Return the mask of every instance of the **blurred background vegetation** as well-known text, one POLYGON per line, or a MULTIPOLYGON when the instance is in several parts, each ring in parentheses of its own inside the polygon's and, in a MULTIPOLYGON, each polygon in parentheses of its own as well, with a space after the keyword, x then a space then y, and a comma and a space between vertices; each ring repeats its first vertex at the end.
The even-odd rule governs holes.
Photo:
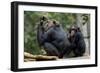
MULTIPOLYGON (((41 46, 40 48, 37 41, 37 28, 40 18, 40 17, 45 16, 49 18, 49 19, 53 19, 59 22, 61 22, 59 23, 63 25, 62 26, 66 32, 66 28, 67 30, 72 24, 76 24, 77 22, 77 15, 78 15, 80 14, 72 13, 65 13, 51 12, 43 12, 29 11, 24 11, 24 49, 25 47, 24 51, 27 52, 28 52, 35 55, 39 54, 43 54, 41 50, 41 46)), ((85 22, 87 20, 89 20, 85 18, 85 22)), ((86 14, 83 15, 86 16, 86 14)))

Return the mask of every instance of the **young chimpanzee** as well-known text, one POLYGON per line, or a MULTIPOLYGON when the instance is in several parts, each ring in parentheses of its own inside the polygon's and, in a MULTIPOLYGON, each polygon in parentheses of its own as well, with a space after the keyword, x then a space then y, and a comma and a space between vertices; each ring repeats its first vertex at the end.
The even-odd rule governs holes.
POLYGON ((71 27, 71 28, 69 32, 70 34, 69 41, 71 42, 72 46, 73 47, 71 47, 75 55, 75 57, 82 56, 83 56, 83 55, 85 52, 86 46, 82 32, 81 32, 79 27, 75 26, 71 27))

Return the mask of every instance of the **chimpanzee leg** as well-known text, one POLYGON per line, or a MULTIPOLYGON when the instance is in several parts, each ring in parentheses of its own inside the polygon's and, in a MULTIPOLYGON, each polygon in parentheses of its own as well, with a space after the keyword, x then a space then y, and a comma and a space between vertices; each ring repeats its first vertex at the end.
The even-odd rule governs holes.
POLYGON ((76 46, 75 44, 70 43, 66 46, 65 47, 62 51, 60 55, 61 59, 65 54, 69 55, 70 53, 76 46))
POLYGON ((83 55, 85 52, 85 43, 81 42, 83 43, 78 44, 76 48, 73 50, 76 57, 80 56, 84 56, 83 55))
POLYGON ((83 56, 83 54, 80 50, 76 48, 74 51, 75 57, 83 56))
POLYGON ((50 43, 47 43, 47 41, 44 45, 44 49, 46 50, 47 54, 47 55, 52 56, 58 56, 58 58, 60 54, 59 53, 56 47, 50 43))

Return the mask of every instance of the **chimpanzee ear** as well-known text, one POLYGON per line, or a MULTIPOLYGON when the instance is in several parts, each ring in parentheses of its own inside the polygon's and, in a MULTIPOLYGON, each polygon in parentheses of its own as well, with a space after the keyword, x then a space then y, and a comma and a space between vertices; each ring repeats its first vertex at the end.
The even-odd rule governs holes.
POLYGON ((45 21, 47 20, 47 17, 45 16, 43 16, 39 19, 45 21))
POLYGON ((57 24, 58 23, 54 20, 53 19, 53 24, 57 24))
POLYGON ((53 19, 53 24, 54 24, 59 27, 60 25, 58 21, 54 20, 53 19))

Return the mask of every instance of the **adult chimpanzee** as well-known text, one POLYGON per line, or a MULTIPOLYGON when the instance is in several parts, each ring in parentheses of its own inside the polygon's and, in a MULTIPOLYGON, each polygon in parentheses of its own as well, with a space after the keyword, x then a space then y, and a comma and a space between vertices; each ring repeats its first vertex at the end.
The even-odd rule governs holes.
POLYGON ((86 45, 84 39, 82 32, 81 32, 79 27, 75 26, 71 27, 70 31, 70 35, 69 39, 71 43, 73 46, 71 47, 75 55, 75 57, 82 56, 83 56, 83 55, 85 52, 86 45))
POLYGON ((56 21, 49 20, 45 17, 42 17, 40 21, 40 23, 38 27, 38 33, 37 31, 38 35, 37 34, 38 38, 37 38, 40 45, 41 46, 43 46, 47 53, 47 55, 58 56, 59 57, 63 57, 64 53, 63 54, 63 49, 66 49, 66 53, 67 51, 70 47, 70 43, 68 39, 67 34, 63 29, 57 22, 56 24, 56 21), (45 30, 44 25, 47 25, 45 30))

